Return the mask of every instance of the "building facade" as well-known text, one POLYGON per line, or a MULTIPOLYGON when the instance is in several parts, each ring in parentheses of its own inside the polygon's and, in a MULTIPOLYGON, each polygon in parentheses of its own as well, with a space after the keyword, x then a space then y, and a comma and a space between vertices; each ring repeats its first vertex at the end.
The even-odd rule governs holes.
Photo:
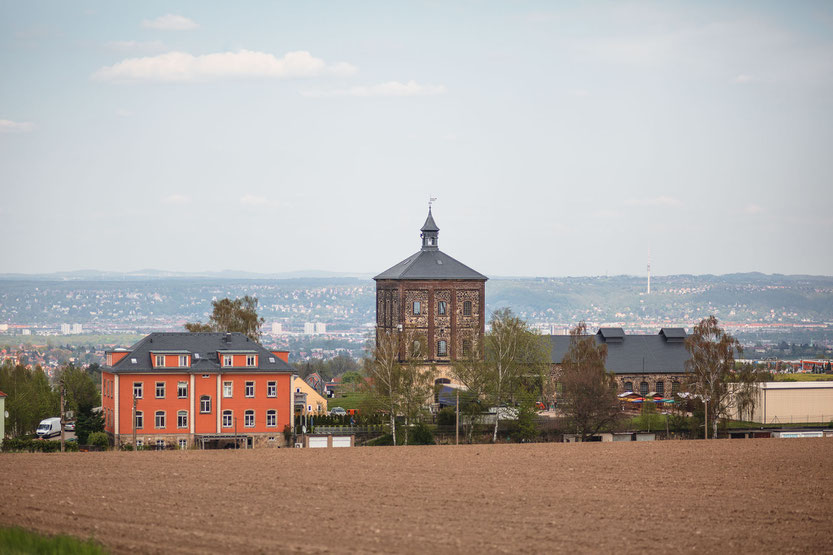
POLYGON ((269 351, 240 333, 184 333, 152 333, 130 348, 108 351, 102 374, 102 404, 105 420, 105 431, 113 437, 116 445, 133 443, 160 448, 217 447, 233 442, 246 447, 282 446, 284 426, 293 426, 293 407, 292 368, 288 363, 288 351, 269 351))
MULTIPOLYGON (((662 328, 657 335, 625 335, 623 328, 600 328, 593 337, 597 344, 605 344, 607 348, 606 368, 615 374, 619 392, 633 391, 644 396, 650 393, 657 393, 669 397, 679 391, 683 384, 686 372, 685 363, 690 358, 685 346, 686 331, 682 328, 662 328)), ((570 346, 570 336, 553 335, 548 337, 551 347, 551 361, 554 366, 559 366, 570 346)))
POLYGON ((415 254, 376 276, 376 307, 378 332, 402 332, 405 338, 400 347, 400 359, 420 359, 427 363, 450 364, 452 360, 468 355, 483 342, 485 326, 485 283, 488 278, 440 251, 438 247, 438 229, 430 210, 421 231, 422 248, 415 254))

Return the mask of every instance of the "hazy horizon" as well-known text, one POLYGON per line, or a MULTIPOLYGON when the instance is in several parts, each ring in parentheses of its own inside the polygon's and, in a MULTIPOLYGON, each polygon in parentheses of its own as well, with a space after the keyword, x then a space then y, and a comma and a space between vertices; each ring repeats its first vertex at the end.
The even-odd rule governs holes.
POLYGON ((0 273, 41 274, 91 268, 120 272, 157 267, 184 272, 239 268, 258 273, 299 272, 306 268, 366 268, 373 276, 416 252, 431 196, 443 251, 487 276, 563 276, 644 275, 650 257, 653 275, 745 273, 833 275, 830 241, 833 236, 833 4, 826 2, 587 3, 515 2, 328 3, 252 2, 242 5, 211 2, 72 2, 0 3, 0 218, 5 227, 0 273))

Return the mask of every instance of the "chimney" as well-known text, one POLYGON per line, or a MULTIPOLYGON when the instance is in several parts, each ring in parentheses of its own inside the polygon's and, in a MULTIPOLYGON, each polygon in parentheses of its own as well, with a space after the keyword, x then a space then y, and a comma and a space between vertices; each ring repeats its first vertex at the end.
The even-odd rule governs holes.
POLYGON ((275 355, 275 356, 288 363, 289 351, 277 350, 275 351, 271 351, 271 353, 275 355))

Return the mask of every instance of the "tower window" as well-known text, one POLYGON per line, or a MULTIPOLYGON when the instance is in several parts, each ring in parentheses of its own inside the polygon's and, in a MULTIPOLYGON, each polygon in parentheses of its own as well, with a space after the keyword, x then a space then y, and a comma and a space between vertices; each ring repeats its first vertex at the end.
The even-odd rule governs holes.
POLYGON ((447 356, 447 343, 445 340, 441 340, 437 342, 437 356, 443 356, 441 357, 447 356))
POLYGON ((472 314, 472 305, 471 301, 464 301, 463 306, 463 315, 466 316, 471 316, 472 314))
POLYGON ((471 350, 472 344, 471 340, 465 338, 462 342, 462 353, 464 357, 468 357, 471 356, 471 350))
POLYGON ((633 392, 633 384, 631 381, 627 381, 625 382, 624 383, 624 387, 625 391, 633 392))
POLYGON ((419 301, 415 301, 413 304, 413 314, 415 315, 419 315, 421 310, 421 305, 419 301))
POLYGON ((445 315, 446 313, 446 302, 444 301, 439 301, 437 305, 438 313, 440 315, 445 315))

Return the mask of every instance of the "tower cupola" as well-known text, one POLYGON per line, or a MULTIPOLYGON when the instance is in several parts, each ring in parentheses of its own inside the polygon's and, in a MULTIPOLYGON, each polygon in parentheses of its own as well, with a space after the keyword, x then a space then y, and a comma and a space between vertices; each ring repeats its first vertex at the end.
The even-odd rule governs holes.
POLYGON ((422 246, 422 250, 438 250, 438 235, 439 229, 434 220, 431 212, 431 208, 429 205, 429 213, 425 222, 421 229, 422 246))

